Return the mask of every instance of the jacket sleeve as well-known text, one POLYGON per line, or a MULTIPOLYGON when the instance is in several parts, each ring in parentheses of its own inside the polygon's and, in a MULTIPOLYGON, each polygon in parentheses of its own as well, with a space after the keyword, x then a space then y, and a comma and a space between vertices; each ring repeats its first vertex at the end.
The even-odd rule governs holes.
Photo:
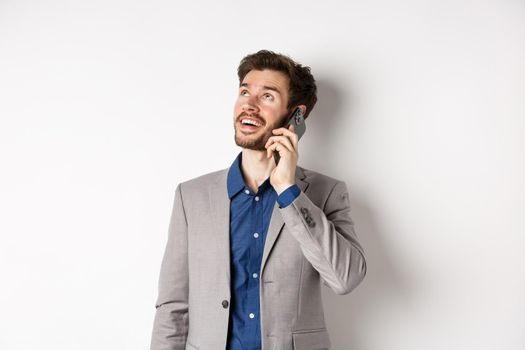
POLYGON ((339 180, 333 188, 327 200, 323 210, 316 206, 303 192, 288 206, 280 209, 284 221, 289 228, 291 233, 298 241, 305 257, 319 273, 323 283, 329 287, 337 294, 346 294, 353 290, 363 279, 366 273, 366 263, 363 249, 357 239, 353 222, 350 216, 350 205, 347 188, 345 182, 339 180))
POLYGON ((188 317, 188 270, 187 247, 187 223, 184 210, 181 191, 181 183, 176 189, 168 232, 168 236, 160 271, 158 295, 151 342, 151 350, 185 350, 189 322, 188 317))

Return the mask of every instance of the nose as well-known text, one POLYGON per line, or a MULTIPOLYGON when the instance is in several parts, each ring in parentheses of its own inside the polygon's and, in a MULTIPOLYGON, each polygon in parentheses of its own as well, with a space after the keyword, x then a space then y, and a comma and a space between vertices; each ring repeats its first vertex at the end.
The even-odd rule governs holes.
POLYGON ((258 110, 257 104, 255 102, 255 98, 251 96, 244 101, 244 102, 241 107, 244 112, 251 113, 257 112, 258 110))

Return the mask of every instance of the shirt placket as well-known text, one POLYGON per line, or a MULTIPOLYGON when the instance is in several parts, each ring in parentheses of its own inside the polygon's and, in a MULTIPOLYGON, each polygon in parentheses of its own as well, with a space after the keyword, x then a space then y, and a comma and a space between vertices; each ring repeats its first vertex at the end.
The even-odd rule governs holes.
POLYGON ((250 328, 252 329, 254 337, 252 337, 253 343, 251 349, 256 349, 260 346, 255 341, 260 338, 256 336, 260 331, 260 319, 259 315, 260 311, 259 300, 259 280, 260 262, 262 258, 263 218, 262 219, 263 211, 262 194, 259 190, 253 197, 252 200, 253 226, 254 230, 252 238, 252 244, 250 248, 251 252, 251 258, 249 264, 249 278, 250 302, 252 303, 254 311, 248 315, 249 321, 253 321, 250 328))

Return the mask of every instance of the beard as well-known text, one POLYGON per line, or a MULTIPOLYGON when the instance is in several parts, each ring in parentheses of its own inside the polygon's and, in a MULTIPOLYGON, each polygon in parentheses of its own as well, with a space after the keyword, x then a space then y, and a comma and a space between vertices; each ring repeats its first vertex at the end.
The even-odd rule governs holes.
POLYGON ((264 123, 262 119, 256 114, 248 114, 243 112, 239 116, 234 122, 234 126, 235 134, 234 136, 236 145, 243 148, 260 151, 266 151, 265 145, 269 138, 273 135, 272 130, 281 127, 283 123, 284 119, 286 115, 282 116, 279 121, 273 124, 268 124, 264 123), (244 116, 250 116, 255 118, 259 120, 262 125, 254 133, 248 134, 244 134, 238 127, 237 122, 244 116))

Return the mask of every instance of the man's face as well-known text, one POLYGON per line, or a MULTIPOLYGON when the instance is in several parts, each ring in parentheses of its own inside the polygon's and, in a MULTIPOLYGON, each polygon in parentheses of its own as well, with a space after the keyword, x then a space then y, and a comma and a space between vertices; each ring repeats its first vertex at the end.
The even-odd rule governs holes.
POLYGON ((244 78, 239 89, 238 95, 234 109, 234 119, 235 141, 238 146, 249 149, 264 151, 266 142, 272 134, 272 130, 277 128, 282 127, 288 114, 287 106, 289 95, 289 79, 284 73, 271 70, 251 70, 244 78), (247 124, 250 120, 253 124, 247 124))

